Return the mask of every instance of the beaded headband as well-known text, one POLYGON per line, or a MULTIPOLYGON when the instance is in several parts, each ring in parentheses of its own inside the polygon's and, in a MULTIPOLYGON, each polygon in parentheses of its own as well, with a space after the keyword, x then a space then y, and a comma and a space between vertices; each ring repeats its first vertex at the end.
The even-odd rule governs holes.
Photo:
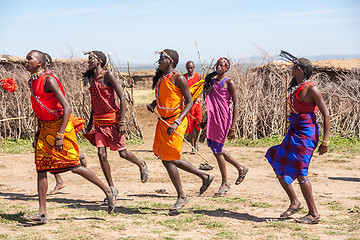
POLYGON ((174 60, 166 53, 167 52, 163 50, 161 51, 156 51, 155 54, 160 54, 160 56, 164 56, 170 59, 172 63, 174 60))
POLYGON ((215 69, 218 63, 219 62, 223 60, 225 62, 225 66, 224 66, 221 68, 228 67, 226 68, 230 69, 230 63, 229 59, 228 59, 224 57, 218 59, 216 64, 215 64, 213 68, 215 69))
POLYGON ((101 58, 96 55, 93 51, 88 51, 83 53, 85 54, 83 55, 89 55, 94 57, 99 61, 100 61, 101 64, 103 62, 101 58))

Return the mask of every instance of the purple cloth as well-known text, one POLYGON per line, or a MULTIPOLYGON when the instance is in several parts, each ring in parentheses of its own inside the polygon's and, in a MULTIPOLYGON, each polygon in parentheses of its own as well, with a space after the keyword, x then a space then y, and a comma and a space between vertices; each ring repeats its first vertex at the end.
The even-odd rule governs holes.
POLYGON ((221 153, 222 151, 222 147, 223 149, 224 144, 221 144, 216 142, 209 139, 207 139, 207 144, 211 149, 213 153, 221 153))
POLYGON ((319 130, 315 113, 301 113, 297 114, 291 113, 289 119, 290 123, 290 127, 287 134, 281 144, 271 147, 267 152, 265 156, 277 174, 283 178, 287 184, 291 184, 298 176, 307 176, 310 162, 312 155, 318 144, 319 140, 319 130))
POLYGON ((209 94, 206 97, 205 101, 208 119, 207 120, 207 129, 206 136, 207 138, 220 144, 224 144, 228 134, 230 127, 232 123, 232 114, 230 105, 231 101, 231 94, 227 89, 222 86, 226 79, 222 80, 220 85, 215 78, 212 83, 213 84, 213 88, 209 94))

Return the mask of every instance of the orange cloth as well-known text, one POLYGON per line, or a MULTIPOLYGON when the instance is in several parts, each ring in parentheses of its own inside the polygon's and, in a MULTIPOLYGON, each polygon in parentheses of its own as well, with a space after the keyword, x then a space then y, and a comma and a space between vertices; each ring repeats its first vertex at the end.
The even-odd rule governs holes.
MULTIPOLYGON (((182 101, 183 97, 181 90, 177 87, 169 80, 174 73, 174 72, 160 79, 155 89, 157 108, 157 110, 161 116, 166 119, 166 122, 170 125, 176 120, 183 109, 182 101)), ((181 152, 183 140, 178 134, 174 133, 169 136, 167 133, 168 126, 163 122, 160 119, 157 124, 154 142, 153 147, 153 151, 155 155, 166 161, 179 160, 181 157, 181 152)), ((177 127, 176 131, 182 136, 184 136, 187 126, 187 120, 185 117, 181 124, 177 127)))
POLYGON ((72 120, 79 121, 83 123, 83 120, 72 116, 69 121, 65 130, 64 142, 64 146, 62 152, 57 152, 54 148, 54 143, 57 131, 58 131, 62 122, 62 117, 54 121, 44 121, 40 120, 39 135, 36 142, 35 155, 35 159, 36 169, 38 172, 45 171, 50 171, 50 173, 54 173, 63 172, 80 165, 79 160, 79 148, 77 142, 76 135, 76 131, 72 120))

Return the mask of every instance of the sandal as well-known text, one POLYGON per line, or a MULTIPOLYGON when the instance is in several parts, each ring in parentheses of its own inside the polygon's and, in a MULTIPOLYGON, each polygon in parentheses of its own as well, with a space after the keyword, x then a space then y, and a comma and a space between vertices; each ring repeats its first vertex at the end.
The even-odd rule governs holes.
POLYGON ((112 191, 112 195, 107 199, 108 203, 108 212, 109 214, 113 212, 115 209, 115 208, 117 201, 117 196, 119 192, 118 191, 116 187, 110 187, 111 191, 112 191))
POLYGON ((46 219, 45 214, 41 214, 41 216, 38 212, 37 214, 25 216, 21 216, 21 218, 29 223, 36 224, 44 224, 48 222, 47 217, 46 219))
POLYGON ((303 208, 302 204, 300 202, 297 208, 293 208, 289 207, 287 210, 280 214, 280 218, 286 218, 296 213, 303 208))
POLYGON ((230 184, 229 186, 222 188, 220 187, 218 191, 216 193, 215 191, 214 197, 218 197, 223 196, 230 190, 230 184))
POLYGON ((202 170, 212 170, 214 167, 207 163, 202 163, 199 165, 199 169, 202 170))
MULTIPOLYGON (((114 186, 110 186, 110 187, 112 191, 116 196, 117 197, 119 193, 118 189, 114 186)), ((108 199, 106 196, 103 201, 104 201, 105 204, 108 200, 108 199)))
POLYGON ((187 195, 185 199, 177 199, 176 203, 168 210, 172 211, 177 211, 184 207, 189 201, 189 197, 188 199, 187 195))
POLYGON ((141 182, 144 183, 148 180, 149 176, 148 172, 148 168, 146 163, 144 160, 143 162, 145 165, 145 171, 140 171, 141 175, 141 182))
POLYGON ((294 220, 298 223, 311 224, 318 224, 320 220, 320 216, 319 216, 315 218, 314 218, 310 215, 306 215, 308 216, 305 216, 294 220))
POLYGON ((208 188, 212 182, 214 178, 214 175, 210 174, 209 173, 207 180, 203 182, 203 183, 200 189, 200 195, 204 193, 208 188))
POLYGON ((249 168, 245 166, 243 171, 241 175, 240 173, 239 176, 236 181, 235 184, 235 185, 239 185, 244 179, 249 169, 249 168))

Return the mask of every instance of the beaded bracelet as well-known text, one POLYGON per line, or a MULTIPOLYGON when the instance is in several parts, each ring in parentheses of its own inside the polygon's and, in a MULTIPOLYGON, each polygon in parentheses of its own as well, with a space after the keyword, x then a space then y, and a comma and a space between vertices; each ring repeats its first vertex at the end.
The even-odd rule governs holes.
POLYGON ((173 121, 179 125, 181 124, 181 121, 179 119, 175 119, 177 120, 173 121))
POLYGON ((57 131, 56 138, 59 139, 64 139, 64 134, 62 134, 58 132, 57 131))
POLYGON ((125 121, 121 121, 119 124, 119 126, 121 126, 125 125, 125 121))
POLYGON ((235 128, 230 128, 229 131, 235 131, 235 128))
POLYGON ((331 141, 328 141, 322 140, 321 145, 326 146, 326 147, 329 146, 330 142, 331 141))

